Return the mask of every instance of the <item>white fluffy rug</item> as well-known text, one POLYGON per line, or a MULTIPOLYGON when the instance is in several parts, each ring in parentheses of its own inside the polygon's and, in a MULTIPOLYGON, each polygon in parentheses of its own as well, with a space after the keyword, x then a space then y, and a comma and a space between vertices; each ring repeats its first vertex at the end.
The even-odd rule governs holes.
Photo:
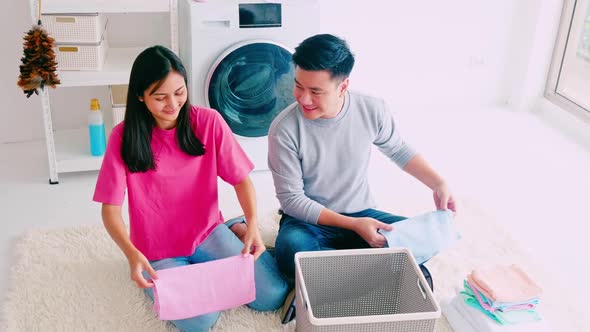
MULTIPOLYGON (((95 226, 30 232, 19 241, 16 251, 19 255, 11 272, 11 286, 2 310, 3 317, 1 331, 132 331, 174 331, 172 326, 156 319, 149 301, 141 290, 130 281, 126 260, 100 224, 95 226)), ((491 263, 520 263, 546 288, 542 306, 549 315, 555 331, 584 331, 579 321, 583 315, 568 307, 566 300, 559 297, 559 287, 552 287, 547 273, 531 265, 518 245, 486 215, 474 206, 464 203, 457 223, 463 237, 456 247, 441 254, 427 264, 433 275, 436 296, 439 300, 448 298, 454 294, 463 277, 475 267, 491 263)), ((213 331, 295 331, 295 324, 280 325, 278 313, 259 313, 244 307, 224 312, 213 331)), ((278 215, 261 215, 260 223, 264 241, 272 243, 278 227, 278 215)), ((437 332, 453 331, 442 316, 437 325, 437 332)))

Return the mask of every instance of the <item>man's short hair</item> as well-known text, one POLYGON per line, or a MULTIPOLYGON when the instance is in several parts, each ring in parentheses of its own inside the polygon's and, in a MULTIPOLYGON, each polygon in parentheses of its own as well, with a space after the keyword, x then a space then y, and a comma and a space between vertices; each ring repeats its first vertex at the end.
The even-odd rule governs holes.
POLYGON ((354 56, 351 52, 348 45, 345 40, 330 34, 318 34, 306 39, 295 48, 295 52, 292 57, 294 64, 304 70, 311 71, 320 71, 325 70, 329 72, 332 79, 345 79, 350 75, 355 61, 354 56))

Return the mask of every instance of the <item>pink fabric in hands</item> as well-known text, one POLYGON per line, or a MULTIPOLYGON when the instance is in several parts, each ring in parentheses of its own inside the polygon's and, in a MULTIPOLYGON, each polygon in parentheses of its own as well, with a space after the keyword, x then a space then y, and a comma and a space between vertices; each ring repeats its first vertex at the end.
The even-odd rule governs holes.
POLYGON ((487 268, 474 270, 470 276, 478 287, 485 291, 484 294, 493 301, 502 302, 523 302, 540 296, 542 292, 541 288, 518 266, 513 264, 509 266, 498 266, 487 268))
POLYGON ((179 320, 232 308, 254 301, 256 296, 254 274, 254 259, 252 255, 245 257, 240 255, 213 261, 161 270, 157 271, 158 279, 154 280, 154 309, 160 320, 179 320))

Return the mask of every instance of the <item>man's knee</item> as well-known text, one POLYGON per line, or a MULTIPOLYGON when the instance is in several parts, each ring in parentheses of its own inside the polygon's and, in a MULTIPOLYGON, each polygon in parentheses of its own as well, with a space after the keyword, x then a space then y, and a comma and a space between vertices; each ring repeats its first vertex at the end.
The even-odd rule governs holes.
POLYGON ((314 251, 321 250, 316 239, 312 235, 307 232, 295 229, 287 232, 279 232, 275 246, 275 254, 278 261, 283 264, 288 259, 289 264, 293 264, 295 253, 302 251, 314 251))
POLYGON ((315 226, 300 222, 300 224, 291 224, 286 227, 281 228, 278 234, 276 242, 276 247, 291 248, 293 252, 318 250, 318 240, 315 234, 310 228, 315 226))
POLYGON ((366 217, 370 217, 377 220, 387 224, 392 224, 402 220, 407 219, 407 218, 402 216, 394 215, 390 213, 374 209, 365 210, 367 211, 367 213, 366 217))

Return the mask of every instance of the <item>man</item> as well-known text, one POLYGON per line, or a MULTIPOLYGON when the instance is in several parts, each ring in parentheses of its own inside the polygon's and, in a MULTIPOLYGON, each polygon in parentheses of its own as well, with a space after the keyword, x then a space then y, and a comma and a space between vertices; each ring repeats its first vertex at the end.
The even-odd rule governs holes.
POLYGON ((296 252, 321 250, 383 247, 387 245, 384 236, 378 233, 378 229, 393 230, 391 224, 404 218, 374 209, 375 203, 370 194, 367 173, 372 145, 376 146, 402 169, 416 178, 432 190, 437 209, 455 209, 454 200, 445 181, 430 167, 426 161, 401 139, 390 112, 383 100, 348 91, 349 76, 354 64, 354 57, 345 41, 333 35, 319 34, 304 40, 295 50, 293 57, 295 68, 295 80, 294 93, 297 103, 279 114, 269 129, 269 167, 272 173, 277 196, 284 213, 281 220, 275 251, 280 270, 286 275, 292 287, 294 279, 294 256, 296 252))

